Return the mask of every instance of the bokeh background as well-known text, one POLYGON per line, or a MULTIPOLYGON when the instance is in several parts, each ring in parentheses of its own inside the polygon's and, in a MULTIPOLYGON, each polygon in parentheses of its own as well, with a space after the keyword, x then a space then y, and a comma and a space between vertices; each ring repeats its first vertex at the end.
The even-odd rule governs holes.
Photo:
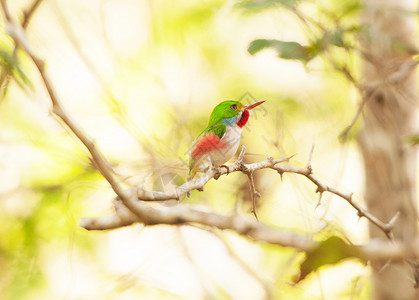
MULTIPOLYGON (((359 94, 326 57, 319 56, 307 62, 280 59, 274 50, 265 50, 251 56, 247 50, 252 41, 259 38, 275 38, 307 44, 307 31, 296 16, 278 6, 267 9, 247 7, 236 1, 212 0, 203 1, 131 0, 45 1, 40 4, 27 29, 29 41, 38 55, 45 59, 47 71, 67 111, 96 143, 111 162, 121 181, 137 185, 151 173, 145 188, 163 190, 185 181, 187 174, 187 153, 193 141, 206 125, 211 109, 222 100, 234 99, 249 103, 261 100, 269 100, 255 111, 241 139, 248 149, 247 162, 265 160, 267 152, 275 158, 296 154, 290 164, 304 167, 313 142, 315 146, 312 162, 314 173, 324 182, 346 192, 354 192, 355 200, 362 203, 363 176, 359 154, 351 134, 347 143, 341 144, 338 137, 356 112, 359 94)), ((354 260, 323 268, 296 285, 291 282, 304 255, 292 250, 249 240, 234 233, 180 226, 157 226, 144 228, 141 224, 108 232, 88 232, 78 226, 78 219, 87 216, 101 216, 111 212, 114 194, 107 183, 93 167, 84 148, 68 130, 52 117, 50 103, 41 80, 27 57, 18 51, 20 76, 2 85, 0 113, 0 299, 361 299, 369 297, 370 288, 368 267, 354 260)), ((282 178, 270 169, 256 173, 256 186, 261 195, 258 204, 258 219, 273 226, 319 239, 337 234, 355 243, 367 241, 367 225, 344 200, 325 194, 318 208, 314 185, 301 176, 286 174, 282 178)), ((251 217, 248 181, 244 174, 236 173, 207 183, 204 192, 192 192, 191 197, 182 201, 204 205, 216 212, 227 214, 236 210, 251 217)), ((340 14, 357 1, 310 1, 300 6, 313 19, 340 14)), ((343 49, 331 49, 328 54, 347 65, 354 74, 359 73, 358 60, 343 49)), ((12 53, 14 45, 1 22, 0 45, 2 53, 12 53)), ((15 0, 8 2, 12 14, 18 19, 31 1, 15 0)), ((356 15, 350 15, 345 22, 356 22, 356 15)))

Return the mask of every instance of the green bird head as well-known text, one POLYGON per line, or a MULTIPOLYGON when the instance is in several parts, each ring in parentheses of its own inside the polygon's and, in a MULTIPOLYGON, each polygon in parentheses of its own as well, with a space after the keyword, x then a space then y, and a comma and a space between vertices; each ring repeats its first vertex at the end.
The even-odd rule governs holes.
POLYGON ((238 101, 228 100, 229 101, 224 101, 218 104, 213 110, 211 114, 209 119, 208 126, 215 125, 213 124, 223 123, 223 120, 230 119, 231 119, 232 122, 238 116, 245 105, 242 103, 238 101))
POLYGON ((238 127, 243 127, 247 122, 249 115, 249 111, 259 105, 265 102, 267 100, 260 101, 249 105, 245 105, 239 101, 227 100, 229 101, 224 101, 217 105, 213 110, 211 114, 209 119, 208 126, 209 127, 213 126, 217 124, 231 125, 236 124, 240 126, 238 127))

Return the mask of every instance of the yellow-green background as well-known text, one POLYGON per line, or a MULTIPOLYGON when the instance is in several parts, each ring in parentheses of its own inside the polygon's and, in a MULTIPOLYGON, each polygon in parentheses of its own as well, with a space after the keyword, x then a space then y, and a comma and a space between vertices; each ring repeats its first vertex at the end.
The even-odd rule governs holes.
MULTIPOLYGON (((241 99, 246 102, 269 100, 256 110, 243 134, 242 142, 248 149, 247 161, 264 160, 267 152, 277 158, 296 153, 290 164, 304 166, 313 143, 315 147, 312 163, 315 174, 325 183, 355 194, 355 200, 362 203, 362 164, 352 134, 348 143, 341 145, 337 138, 356 112, 359 96, 341 73, 334 70, 326 55, 315 59, 305 65, 297 61, 279 59, 273 50, 266 50, 252 56, 247 52, 250 41, 259 38, 274 38, 307 44, 308 33, 294 15, 279 7, 266 10, 242 9, 233 1, 158 1, 122 0, 56 1, 44 0, 36 12, 27 30, 29 42, 37 54, 46 60, 46 69, 66 110, 96 143, 111 162, 120 179, 130 184, 138 184, 152 171, 147 189, 164 189, 183 182, 187 173, 187 152, 195 137, 205 126, 212 108, 222 100, 241 99)), ((137 225, 108 232, 89 232, 77 226, 80 217, 105 215, 112 212, 113 193, 106 181, 94 170, 81 144, 51 116, 49 99, 42 82, 28 58, 18 51, 19 65, 31 82, 20 87, 12 80, 0 101, 0 299, 264 299, 268 294, 275 299, 362 299, 369 295, 368 267, 352 260, 322 269, 297 285, 292 284, 303 255, 292 250, 248 240, 231 232, 207 231, 189 227, 156 226, 147 228, 137 225)), ((301 176, 285 174, 283 180, 273 170, 261 170, 255 182, 261 195, 258 215, 260 220, 273 226, 318 239, 334 234, 344 236, 356 244, 367 241, 367 222, 358 219, 356 211, 340 198, 324 195, 322 204, 316 210, 317 196, 314 185, 301 176)), ((204 192, 192 192, 191 198, 182 201, 208 206, 217 213, 231 214, 237 200, 240 214, 250 215, 250 204, 239 199, 249 199, 247 177, 243 174, 235 173, 207 184, 204 192)), ((301 9, 313 18, 320 18, 324 11, 339 15, 351 1, 317 1, 302 4, 301 9)), ((357 58, 346 54, 344 50, 331 50, 330 55, 347 64, 356 75, 359 68, 357 58)), ((18 18, 31 1, 8 1, 12 14, 18 18)), ((2 23, 0 39, 2 50, 12 52, 13 44, 2 23)), ((322 20, 328 26, 335 26, 332 22, 322 20)))

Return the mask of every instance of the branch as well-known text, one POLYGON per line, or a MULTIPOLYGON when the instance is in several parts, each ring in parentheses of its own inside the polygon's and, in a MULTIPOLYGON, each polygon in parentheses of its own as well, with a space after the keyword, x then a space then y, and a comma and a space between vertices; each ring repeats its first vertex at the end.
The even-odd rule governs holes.
MULTIPOLYGON (((311 161, 313 150, 312 148, 309 155, 309 159, 307 164, 304 168, 300 168, 292 166, 279 165, 279 163, 288 161, 294 156, 290 156, 282 159, 274 159, 268 155, 267 160, 250 164, 245 164, 240 158, 234 163, 228 166, 229 173, 240 172, 247 174, 253 173, 258 170, 269 168, 275 170, 280 174, 289 173, 293 173, 303 175, 317 186, 316 192, 322 194, 326 192, 334 194, 347 201, 353 207, 357 210, 359 217, 364 217, 378 227, 385 233, 387 237, 391 238, 391 233, 393 226, 392 222, 387 224, 377 218, 357 203, 353 201, 353 197, 352 193, 348 194, 342 192, 319 181, 312 173, 311 161)), ((138 200, 145 201, 161 201, 175 199, 179 200, 185 194, 193 190, 201 190, 209 180, 213 178, 218 178, 222 175, 227 174, 227 170, 223 168, 213 168, 208 171, 198 178, 194 180, 185 183, 174 190, 165 192, 153 191, 147 191, 140 187, 134 188, 134 193, 136 193, 138 200)), ((240 157, 242 157, 246 148, 243 146, 240 157)), ((250 187, 253 193, 255 191, 254 187, 250 187)))
MULTIPOLYGON (((242 158, 247 148, 243 145, 239 159, 234 163, 228 166, 228 171, 224 168, 212 168, 202 175, 202 176, 187 182, 173 190, 165 192, 155 191, 148 191, 140 187, 134 188, 138 199, 144 201, 162 201, 175 199, 179 200, 184 195, 193 190, 199 190, 203 188, 207 182, 213 178, 218 179, 219 177, 228 173, 241 172, 247 174, 259 170, 269 168, 273 168, 280 163, 289 161, 294 155, 280 159, 275 159, 269 158, 265 161, 249 164, 243 163, 242 158)), ((295 169, 292 167, 286 167, 285 173, 295 169)))
POLYGON ((239 215, 226 215, 218 214, 208 211, 197 205, 192 205, 182 204, 174 207, 156 206, 147 205, 146 203, 139 201, 137 208, 142 211, 141 216, 132 213, 119 202, 117 212, 113 215, 97 218, 81 218, 78 225, 88 230, 99 230, 112 229, 133 224, 138 222, 147 225, 169 224, 172 225, 187 224, 198 227, 206 226, 216 228, 223 230, 233 230, 239 234, 248 236, 258 241, 263 241, 272 244, 279 245, 285 247, 291 247, 301 251, 310 251, 316 244, 309 239, 296 234, 277 230, 263 223, 247 217, 243 217, 239 215))
MULTIPOLYGON (((207 211, 197 205, 182 204, 175 207, 168 207, 160 206, 152 207, 143 202, 139 202, 139 209, 144 210, 144 217, 138 217, 130 211, 119 201, 116 213, 108 216, 104 216, 97 218, 81 218, 78 225, 88 230, 108 230, 131 225, 135 223, 141 223, 145 225, 158 225, 162 224, 175 225, 185 224, 200 228, 203 226, 225 230, 230 230, 253 239, 259 242, 263 242, 284 247, 291 247, 298 251, 309 252, 317 247, 320 243, 310 239, 305 236, 276 229, 256 220, 238 215, 223 215, 207 211)), ((369 260, 402 260, 408 258, 419 258, 419 241, 414 241, 408 245, 380 240, 376 239, 365 245, 359 247, 360 257, 369 260)))

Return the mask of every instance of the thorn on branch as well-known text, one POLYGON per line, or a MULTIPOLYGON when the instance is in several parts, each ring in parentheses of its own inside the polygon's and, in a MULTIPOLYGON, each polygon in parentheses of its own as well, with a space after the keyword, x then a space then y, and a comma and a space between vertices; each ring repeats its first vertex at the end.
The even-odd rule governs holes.
POLYGON ((240 171, 241 171, 246 174, 250 173, 249 172, 249 170, 247 166, 241 162, 240 165, 240 171))
POLYGON ((267 161, 271 163, 271 167, 273 167, 277 164, 284 162, 289 162, 291 158, 295 156, 297 154, 294 154, 285 158, 274 160, 276 159, 271 158, 269 159, 268 157, 267 161))
POLYGON ((37 66, 39 70, 41 73, 45 71, 45 63, 44 59, 40 59, 40 58, 34 56, 33 58, 34 62, 37 66))
POLYGON ((397 221, 400 215, 400 211, 397 211, 396 213, 391 219, 387 225, 391 228, 389 229, 392 230, 394 226, 394 225, 397 221))
POLYGON ((388 238, 391 240, 395 239, 394 238, 393 231, 394 225, 397 221, 400 215, 400 211, 398 211, 391 219, 386 225, 385 223, 383 230, 388 238))
POLYGON ((252 202, 252 209, 251 211, 254 215, 257 221, 259 221, 256 211, 256 197, 260 197, 260 193, 256 191, 254 182, 253 173, 254 172, 248 172, 247 175, 248 176, 250 189, 252 202))
POLYGON ((352 128, 353 128, 362 112, 368 97, 364 97, 360 104, 359 103, 358 108, 356 112, 348 126, 340 133, 338 137, 340 142, 343 144, 348 140, 349 134, 352 128))
POLYGON ((255 217, 255 218, 259 223, 258 215, 257 217, 256 210, 254 209, 252 209, 251 212, 255 217))
POLYGON ((311 149, 309 153, 308 159, 306 167, 309 171, 310 174, 312 170, 311 163, 312 158, 314 150, 315 145, 313 141, 313 143, 311 149))
POLYGON ((392 227, 387 227, 389 228, 385 228, 385 233, 389 240, 394 240, 394 235, 392 229, 392 227))
POLYGON ((316 210, 321 204, 322 197, 323 195, 323 191, 321 191, 317 190, 318 193, 319 191, 319 198, 317 203, 315 207, 316 210))
POLYGON ((389 224, 385 224, 384 228, 384 232, 387 234, 388 234, 392 231, 392 227, 394 227, 389 224))
POLYGON ((140 189, 144 188, 144 187, 150 178, 152 176, 153 172, 149 172, 151 173, 148 173, 144 179, 138 186, 138 188, 142 188, 140 189))
POLYGON ((283 177, 284 171, 280 170, 277 171, 280 176, 281 180, 282 183, 283 181, 283 177))
POLYGON ((238 163, 242 163, 244 158, 245 153, 247 149, 246 148, 243 144, 242 147, 242 148, 238 158, 236 162, 238 163))

